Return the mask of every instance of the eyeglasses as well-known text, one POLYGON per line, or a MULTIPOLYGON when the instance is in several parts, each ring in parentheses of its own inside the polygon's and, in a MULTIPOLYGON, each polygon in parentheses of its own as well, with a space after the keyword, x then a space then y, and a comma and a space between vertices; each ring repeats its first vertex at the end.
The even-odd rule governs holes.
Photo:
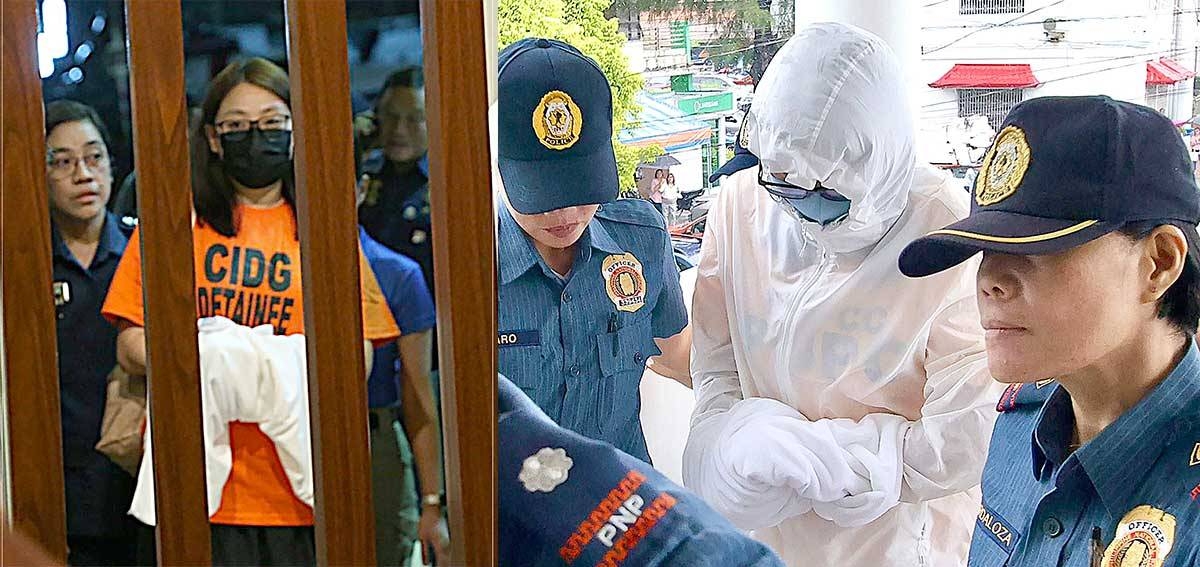
POLYGON ((233 141, 242 141, 248 136, 251 129, 255 129, 267 135, 276 134, 291 130, 291 117, 287 115, 274 115, 252 120, 238 118, 226 120, 215 123, 217 133, 228 138, 233 141))
POLYGON ((65 153, 51 154, 47 156, 47 165, 50 176, 57 178, 64 178, 70 176, 76 169, 77 164, 81 162, 90 170, 94 170, 108 164, 108 154, 103 151, 93 151, 80 156, 65 153))
POLYGON ((844 201, 848 199, 833 189, 823 187, 819 181, 814 182, 814 189, 806 189, 767 175, 761 164, 759 165, 758 184, 773 195, 785 199, 805 199, 815 195, 831 201, 844 201))

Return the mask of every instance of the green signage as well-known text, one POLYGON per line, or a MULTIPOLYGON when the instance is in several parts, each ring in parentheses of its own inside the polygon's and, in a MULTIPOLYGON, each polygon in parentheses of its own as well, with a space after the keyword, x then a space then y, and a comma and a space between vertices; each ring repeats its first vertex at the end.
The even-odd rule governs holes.
POLYGON ((690 60, 691 54, 690 29, 689 21, 674 21, 670 23, 670 35, 671 41, 670 46, 674 48, 683 49, 690 60))
POLYGON ((693 91, 693 75, 689 73, 688 74, 674 75, 671 78, 671 92, 684 93, 693 91))
POLYGON ((690 115, 699 114, 704 114, 731 111, 733 111, 733 92, 721 92, 679 99, 677 104, 679 109, 683 112, 690 115))

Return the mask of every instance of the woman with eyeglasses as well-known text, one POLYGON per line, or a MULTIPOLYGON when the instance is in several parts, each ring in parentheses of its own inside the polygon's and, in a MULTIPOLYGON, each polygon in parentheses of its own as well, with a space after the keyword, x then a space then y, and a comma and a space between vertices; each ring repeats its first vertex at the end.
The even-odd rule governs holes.
POLYGON ((801 30, 783 46, 764 74, 745 124, 747 147, 762 163, 731 175, 709 212, 693 301, 694 341, 692 372, 698 400, 684 457, 683 481, 731 520, 774 548, 789 565, 962 565, 978 503, 977 491, 999 391, 989 377, 969 267, 919 282, 906 279, 896 267, 899 251, 914 237, 968 214, 967 195, 916 160, 913 119, 903 112, 906 86, 894 55, 879 38, 852 26, 824 23, 801 30))
POLYGON ((95 448, 101 434, 108 376, 116 364, 116 331, 100 316, 101 304, 124 251, 131 228, 105 209, 113 181, 108 133, 98 113, 89 105, 69 100, 57 100, 46 105, 47 181, 52 225, 53 281, 57 319, 57 344, 69 565, 132 565, 137 563, 136 544, 141 526, 126 514, 133 495, 134 478, 95 448))
MULTIPOLYGON (((211 81, 192 140, 194 224, 193 229, 197 317, 225 317, 242 326, 270 325, 279 336, 304 332, 300 253, 294 206, 296 193, 292 167, 293 140, 288 77, 282 69, 268 61, 256 58, 230 64, 211 81)), ((221 492, 220 506, 210 517, 214 565, 313 565, 315 560, 312 508, 295 494, 272 440, 255 424, 234 421, 228 425, 233 466, 221 492)), ((135 232, 106 299, 103 314, 118 326, 118 361, 129 374, 145 374, 146 362, 139 235, 135 232)), ((363 304, 364 339, 380 346, 400 335, 376 281, 360 252, 363 304)), ((371 368, 369 347, 366 368, 371 368)))

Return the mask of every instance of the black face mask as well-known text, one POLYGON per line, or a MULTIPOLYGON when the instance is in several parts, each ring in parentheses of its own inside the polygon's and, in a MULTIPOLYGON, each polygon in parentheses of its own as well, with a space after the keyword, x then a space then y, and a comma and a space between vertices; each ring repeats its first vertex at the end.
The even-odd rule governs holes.
POLYGON ((225 173, 244 187, 256 189, 265 187, 283 178, 290 170, 292 163, 290 152, 292 131, 280 130, 264 132, 255 127, 245 132, 231 132, 220 135, 220 141, 223 152, 222 167, 225 173))

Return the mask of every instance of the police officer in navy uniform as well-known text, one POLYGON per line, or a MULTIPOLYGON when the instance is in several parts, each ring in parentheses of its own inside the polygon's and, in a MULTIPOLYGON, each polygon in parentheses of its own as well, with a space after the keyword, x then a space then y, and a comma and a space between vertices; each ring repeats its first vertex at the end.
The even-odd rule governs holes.
POLYGON ((1169 119, 1146 107, 1095 96, 1036 98, 1014 107, 980 167, 970 217, 911 243, 899 259, 902 272, 914 277, 937 273, 983 250, 977 293, 991 371, 997 380, 1011 384, 997 404, 998 416, 982 481, 983 497, 971 544, 969 566, 1176 567, 1200 565, 1200 357, 1194 339, 1200 314, 1200 195, 1183 142, 1169 119))
POLYGON ((116 365, 116 331, 99 312, 133 227, 105 210, 112 189, 112 173, 107 132, 94 108, 74 101, 60 100, 46 106, 47 176, 52 224, 53 285, 57 316, 57 338, 69 564, 74 565, 130 565, 136 563, 137 523, 127 513, 134 490, 134 478, 96 450, 106 403, 107 377, 116 365))
POLYGON ((498 394, 500 455, 498 465, 500 565, 516 567, 559 565, 622 565, 642 567, 782 567, 782 563, 768 547, 745 536, 699 498, 665 478, 649 465, 617 450, 609 444, 592 440, 557 426, 516 386, 501 375, 498 394))
POLYGON ((498 212, 499 298, 499 368, 559 424, 585 436, 606 441, 647 463, 649 456, 639 419, 639 384, 649 359, 663 353, 687 352, 687 317, 670 240, 662 217, 647 201, 618 199, 618 176, 612 141, 612 97, 610 85, 596 63, 565 42, 543 39, 524 39, 505 48, 499 56, 498 165, 502 190, 498 212))

